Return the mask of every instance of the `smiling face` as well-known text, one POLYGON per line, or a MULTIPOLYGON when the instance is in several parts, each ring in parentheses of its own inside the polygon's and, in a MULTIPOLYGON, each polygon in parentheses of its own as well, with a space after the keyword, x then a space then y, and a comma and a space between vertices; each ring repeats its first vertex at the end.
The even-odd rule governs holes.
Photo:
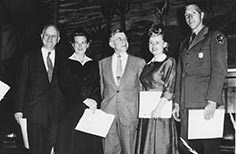
POLYGON ((85 54, 86 51, 89 46, 89 42, 88 42, 86 37, 84 36, 75 36, 74 39, 74 43, 73 41, 72 45, 76 53, 81 54, 85 54))
POLYGON ((192 4, 187 6, 186 7, 185 14, 185 18, 186 22, 188 25, 194 32, 201 28, 203 26, 203 22, 204 14, 197 5, 192 4))
POLYGON ((60 40, 59 33, 55 27, 54 26, 50 26, 48 27, 44 30, 43 31, 41 35, 41 38, 43 43, 43 47, 49 50, 51 50, 55 48, 55 46, 59 41, 60 40))
POLYGON ((163 39, 163 35, 153 35, 155 36, 151 36, 149 40, 149 50, 154 56, 157 55, 162 54, 166 45, 166 43, 163 39))
POLYGON ((121 53, 122 52, 126 52, 128 48, 129 45, 128 42, 126 35, 122 32, 120 33, 121 32, 117 33, 113 36, 111 37, 110 42, 111 43, 109 43, 112 48, 114 49, 117 54, 121 53))

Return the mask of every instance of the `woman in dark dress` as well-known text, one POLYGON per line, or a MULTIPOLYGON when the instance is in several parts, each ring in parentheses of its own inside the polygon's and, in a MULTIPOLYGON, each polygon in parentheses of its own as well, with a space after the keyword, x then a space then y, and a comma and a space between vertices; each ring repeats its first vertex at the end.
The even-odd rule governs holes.
POLYGON ((102 149, 101 138, 97 136, 92 135, 75 130, 75 128, 81 117, 85 109, 88 108, 95 111, 101 100, 100 95, 99 74, 99 70, 98 63, 90 58, 85 54, 89 46, 90 42, 85 32, 77 32, 73 34, 73 39, 71 43, 74 50, 74 52, 72 55, 61 62, 59 73, 59 83, 64 99, 61 109, 61 115, 59 124, 58 131, 57 143, 55 149, 56 154, 102 154, 102 149))
POLYGON ((162 93, 161 98, 159 103, 156 107, 151 114, 152 119, 140 119, 139 124, 137 140, 136 147, 136 154, 178 154, 177 141, 177 134, 173 118, 168 119, 160 117, 162 108, 165 103, 173 98, 173 94, 175 82, 176 67, 176 63, 174 58, 167 56, 164 52, 167 48, 168 44, 164 41, 164 37, 163 28, 161 25, 154 25, 149 31, 150 36, 149 41, 149 51, 153 54, 153 58, 143 69, 142 73, 140 77, 141 82, 145 91, 161 91, 162 93))

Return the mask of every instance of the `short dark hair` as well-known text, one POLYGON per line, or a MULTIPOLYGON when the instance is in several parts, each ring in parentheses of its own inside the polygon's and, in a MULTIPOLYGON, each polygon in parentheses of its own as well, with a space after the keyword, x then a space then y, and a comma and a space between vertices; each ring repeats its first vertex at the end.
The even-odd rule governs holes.
POLYGON ((207 8, 207 5, 205 1, 193 1, 191 2, 185 3, 185 9, 186 11, 186 7, 190 5, 194 5, 197 6, 198 10, 196 10, 200 13, 203 12, 204 14, 204 20, 206 20, 207 16, 207 10, 206 12, 207 8))
POLYGON ((90 42, 91 40, 88 33, 82 30, 78 30, 74 32, 71 37, 70 40, 71 43, 74 43, 74 38, 77 36, 84 36, 87 40, 87 42, 90 42))
POLYGON ((122 29, 118 28, 113 29, 111 31, 111 36, 110 34, 111 37, 115 35, 117 33, 125 33, 122 29))

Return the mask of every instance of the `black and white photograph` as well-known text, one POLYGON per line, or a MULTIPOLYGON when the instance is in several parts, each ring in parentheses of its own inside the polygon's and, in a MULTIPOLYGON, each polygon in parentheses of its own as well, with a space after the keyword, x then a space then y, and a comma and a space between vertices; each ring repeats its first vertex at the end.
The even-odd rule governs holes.
POLYGON ((236 0, 0 0, 0 154, 236 154, 236 16, 236 0))

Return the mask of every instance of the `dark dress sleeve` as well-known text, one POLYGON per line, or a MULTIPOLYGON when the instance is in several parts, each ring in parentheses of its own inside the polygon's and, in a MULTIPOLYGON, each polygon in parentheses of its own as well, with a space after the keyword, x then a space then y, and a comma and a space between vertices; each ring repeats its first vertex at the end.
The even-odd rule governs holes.
POLYGON ((101 102, 101 97, 100 86, 100 82, 99 67, 98 62, 94 62, 94 73, 92 77, 93 77, 93 78, 90 91, 91 91, 90 94, 91 95, 87 97, 90 98, 94 99, 97 103, 97 107, 100 108, 101 102))
POLYGON ((173 98, 175 82, 176 72, 176 63, 174 58, 170 57, 166 62, 165 64, 166 66, 164 68, 164 81, 162 97, 164 97, 168 99, 169 100, 173 98))
POLYGON ((15 100, 15 112, 22 112, 23 108, 24 99, 26 94, 27 83, 28 77, 28 67, 29 55, 25 55, 22 60, 20 66, 20 67, 18 72, 19 76, 16 83, 16 87, 15 100))
POLYGON ((61 64, 58 71, 59 73, 59 77, 58 75, 59 81, 59 85, 63 95, 64 96, 71 101, 67 101, 66 103, 71 103, 75 101, 81 102, 86 99, 85 98, 82 94, 80 89, 78 88, 73 80, 73 75, 71 73, 70 69, 69 60, 65 58, 61 62, 61 64))
MULTIPOLYGON (((174 103, 180 104, 180 89, 181 85, 180 87, 181 83, 181 76, 182 72, 181 63, 181 59, 179 55, 178 59, 177 63, 178 61, 178 63, 176 67, 177 67, 176 72, 176 78, 175 89, 174 94, 175 92, 174 103)), ((180 50, 182 47, 181 45, 180 50)))

